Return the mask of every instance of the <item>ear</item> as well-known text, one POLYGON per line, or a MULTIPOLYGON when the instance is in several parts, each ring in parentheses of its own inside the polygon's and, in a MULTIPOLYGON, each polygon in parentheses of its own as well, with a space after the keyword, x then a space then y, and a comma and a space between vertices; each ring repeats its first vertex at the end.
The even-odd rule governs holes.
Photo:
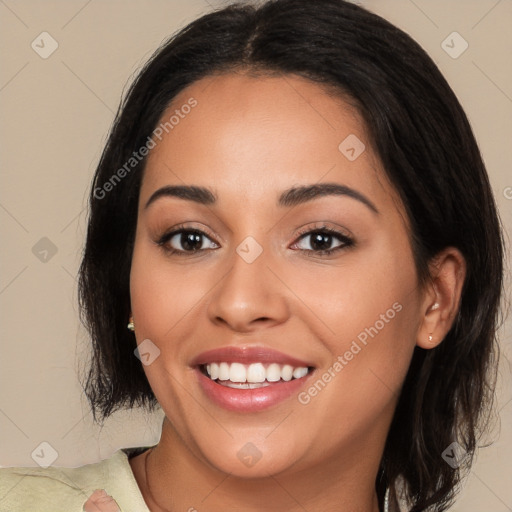
POLYGON ((431 279, 426 286, 422 305, 423 316, 417 334, 417 346, 426 349, 434 348, 442 342, 452 326, 458 312, 462 290, 466 274, 466 263, 464 257, 458 249, 449 247, 437 254, 429 264, 431 279))

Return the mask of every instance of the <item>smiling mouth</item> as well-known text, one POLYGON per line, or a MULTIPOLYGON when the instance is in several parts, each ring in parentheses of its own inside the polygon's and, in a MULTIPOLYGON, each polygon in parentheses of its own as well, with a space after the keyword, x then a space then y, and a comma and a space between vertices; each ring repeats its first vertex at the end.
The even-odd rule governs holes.
POLYGON ((315 368, 302 366, 296 367, 287 364, 269 363, 271 364, 257 362, 249 364, 221 362, 204 364, 199 365, 201 373, 216 383, 223 386, 235 389, 257 389, 302 378, 309 374, 315 368))

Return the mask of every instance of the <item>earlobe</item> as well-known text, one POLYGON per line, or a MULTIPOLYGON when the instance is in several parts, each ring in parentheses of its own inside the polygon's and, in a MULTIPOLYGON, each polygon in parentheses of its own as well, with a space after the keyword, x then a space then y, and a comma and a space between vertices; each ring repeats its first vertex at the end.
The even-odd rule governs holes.
MULTIPOLYGON (((429 305, 424 314, 423 320, 418 333, 417 344, 419 347, 427 349, 433 348, 441 343, 444 337, 440 335, 440 331, 438 327, 440 323, 440 316, 439 311, 441 308, 440 302, 434 302, 434 304, 429 305)), ((439 295, 434 285, 434 294, 439 295)))
POLYGON ((128 325, 127 323, 127 328, 131 331, 135 331, 135 327, 133 317, 134 316, 130 315, 128 325))
POLYGON ((434 348, 441 343, 451 328, 458 312, 462 290, 466 273, 466 263, 462 254, 457 248, 449 247, 440 252, 432 261, 430 265, 431 280, 425 291, 422 307, 423 311, 416 342, 421 348, 428 349, 434 348))

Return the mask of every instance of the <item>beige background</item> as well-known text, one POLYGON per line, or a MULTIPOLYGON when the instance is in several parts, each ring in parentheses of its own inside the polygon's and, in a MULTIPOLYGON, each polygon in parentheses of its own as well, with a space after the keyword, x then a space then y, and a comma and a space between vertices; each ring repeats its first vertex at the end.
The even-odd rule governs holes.
MULTIPOLYGON (((77 362, 87 354, 87 336, 78 321, 76 302, 76 275, 85 229, 85 200, 90 181, 125 84, 163 39, 202 13, 223 4, 218 1, 153 0, 149 1, 92 0, 72 1, 0 0, 1 67, 0 78, 1 159, 0 221, 3 250, 0 271, 1 380, 0 385, 0 465, 34 466, 31 454, 44 440, 59 454, 54 465, 76 466, 106 458, 119 448, 158 442, 161 414, 146 416, 137 411, 115 414, 102 430, 94 424, 77 380, 77 362), (31 42, 45 30, 58 42, 58 49, 45 60, 31 48, 31 42), (32 247, 55 248, 57 253, 45 255, 32 247)), ((512 2, 508 0, 369 0, 359 2, 398 25, 421 43, 446 76, 466 110, 481 148, 508 235, 512 226, 512 59, 512 2), (444 51, 440 43, 455 30, 470 44, 467 50, 455 60, 444 51)), ((503 512, 512 510, 512 452, 511 323, 502 329, 502 359, 499 387, 499 423, 494 432, 495 444, 481 451, 454 512, 503 512)))

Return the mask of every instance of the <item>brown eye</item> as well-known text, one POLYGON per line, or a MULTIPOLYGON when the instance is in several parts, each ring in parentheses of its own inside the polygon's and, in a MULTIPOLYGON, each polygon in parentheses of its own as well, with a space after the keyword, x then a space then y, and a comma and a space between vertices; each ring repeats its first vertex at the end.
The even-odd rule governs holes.
POLYGON ((204 233, 202 231, 189 229, 182 229, 178 230, 175 230, 162 236, 158 242, 158 245, 162 246, 167 252, 182 254, 199 252, 204 250, 218 248, 218 245, 214 242, 204 233), (212 246, 209 247, 204 245, 206 241, 209 241, 212 246))
POLYGON ((350 246, 354 245, 353 240, 338 231, 328 228, 322 228, 308 231, 302 234, 298 241, 293 245, 298 246, 301 241, 306 241, 305 246, 307 247, 298 247, 300 251, 312 252, 319 255, 328 255, 334 252, 350 246))

